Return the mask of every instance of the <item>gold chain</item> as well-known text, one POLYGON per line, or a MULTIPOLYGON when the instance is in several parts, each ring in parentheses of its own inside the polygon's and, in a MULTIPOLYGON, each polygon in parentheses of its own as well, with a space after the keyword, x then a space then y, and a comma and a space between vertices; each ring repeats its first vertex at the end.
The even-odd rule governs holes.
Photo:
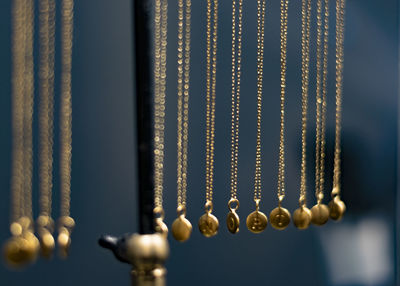
POLYGON ((324 184, 325 154, 326 107, 327 87, 328 42, 329 32, 329 1, 325 0, 324 27, 324 36, 323 38, 324 44, 322 52, 322 44, 321 40, 322 34, 322 0, 317 0, 317 61, 316 68, 317 72, 316 81, 316 148, 315 191, 316 198, 320 204, 324 196, 324 184), (323 54, 322 65, 321 62, 321 51, 323 54), (322 74, 320 73, 322 68, 322 74), (322 84, 321 81, 321 76, 322 78, 322 84))
POLYGON ((40 215, 37 220, 38 232, 42 247, 42 254, 46 257, 50 256, 54 248, 54 240, 52 233, 54 230, 54 223, 51 217, 52 194, 53 146, 53 120, 54 98, 54 65, 55 9, 55 1, 49 0, 41 0, 39 3, 39 22, 40 26, 39 33, 40 55, 39 64, 39 90, 40 94, 39 115, 39 187, 40 195, 39 199, 40 215))
POLYGON ((285 100, 286 78, 287 43, 288 17, 288 0, 281 0, 280 7, 281 14, 280 23, 280 46, 281 78, 280 101, 280 137, 279 150, 278 183, 277 188, 278 206, 270 212, 270 222, 273 227, 279 230, 283 230, 289 225, 291 218, 289 211, 281 206, 281 204, 285 196, 285 139, 284 135, 285 129, 285 100))
POLYGON ((267 226, 268 220, 266 215, 259 210, 261 198, 261 124, 262 100, 263 76, 264 45, 264 32, 265 12, 266 0, 258 0, 257 3, 257 129, 255 174, 254 183, 254 201, 257 209, 248 215, 246 221, 246 225, 249 230, 254 233, 261 233, 267 226))
POLYGON ((219 226, 218 219, 212 214, 213 206, 213 179, 214 157, 215 116, 216 77, 217 41, 218 15, 218 0, 214 0, 214 13, 212 13, 212 0, 207 0, 207 24, 206 28, 207 32, 206 41, 206 60, 207 64, 206 79, 206 97, 207 101, 206 108, 206 193, 205 214, 200 217, 198 224, 200 232, 206 237, 211 237, 217 234, 219 226))
POLYGON ((281 0, 281 29, 280 33, 281 65, 281 80, 280 101, 281 99, 280 108, 280 133, 279 156, 278 184, 278 190, 277 192, 279 203, 284 199, 285 193, 285 152, 284 139, 285 123, 284 119, 285 99, 286 77, 286 69, 287 47, 287 31, 288 9, 288 0, 281 0))
POLYGON ((172 229, 172 233, 175 239, 179 241, 186 241, 190 237, 192 230, 192 224, 185 218, 186 214, 187 170, 188 126, 189 96, 190 52, 191 14, 191 0, 186 0, 185 5, 183 0, 179 0, 178 4, 178 84, 177 88, 178 102, 177 109, 178 113, 177 118, 178 125, 177 151, 177 210, 178 218, 173 222, 172 229))
POLYGON ((71 242, 70 236, 75 223, 70 216, 71 173, 72 138, 72 109, 71 86, 72 53, 73 35, 73 0, 62 0, 61 19, 61 94, 60 117, 60 182, 61 202, 60 211, 58 243, 60 247, 60 256, 67 257, 69 246, 71 242))
POLYGON ((12 134, 13 144, 12 167, 11 190, 12 205, 10 230, 13 236, 6 242, 4 249, 7 262, 12 266, 20 266, 27 263, 32 262, 36 259, 39 248, 39 242, 34 234, 34 228, 32 218, 32 175, 33 171, 32 156, 32 128, 34 85, 33 46, 34 20, 34 1, 16 0, 13 1, 12 18, 12 83, 12 134))
POLYGON ((207 101, 206 112, 206 201, 212 203, 213 197, 213 180, 214 158, 214 148, 215 126, 215 109, 216 87, 216 71, 217 49, 217 39, 218 17, 218 0, 214 0, 214 13, 212 13, 212 0, 207 0, 207 36, 206 59, 207 64, 206 81, 207 84, 206 89, 206 97, 207 101), (212 15, 214 19, 211 19, 212 15))
POLYGON ((12 162, 11 193, 12 202, 11 215, 11 222, 16 222, 23 214, 24 203, 22 201, 24 194, 23 195, 24 173, 24 166, 23 162, 24 154, 24 141, 23 137, 24 115, 24 110, 23 106, 25 90, 25 70, 25 8, 23 0, 15 0, 13 4, 13 25, 12 48, 12 62, 13 66, 12 71, 12 139, 13 143, 12 162))
POLYGON ((344 53, 343 49, 344 35, 344 26, 345 4, 345 0, 337 0, 336 5, 336 113, 335 144, 334 161, 334 165, 333 186, 336 193, 332 195, 339 195, 340 193, 341 157, 341 123, 342 101, 343 79, 343 75, 344 53))
POLYGON ((307 119, 308 99, 309 72, 309 64, 310 58, 309 54, 310 34, 311 3, 311 0, 303 0, 302 3, 302 127, 301 131, 302 145, 301 174, 300 192, 299 203, 301 207, 306 205, 306 141, 307 119))
POLYGON ((265 10, 266 0, 258 0, 257 11, 257 71, 257 128, 256 151, 256 165, 254 183, 254 201, 256 202, 261 200, 261 123, 262 101, 263 79, 263 72, 264 50, 264 30, 265 14, 265 10))
POLYGON ((191 27, 190 23, 191 19, 191 0, 186 0, 186 4, 184 8, 184 1, 180 0, 178 2, 178 52, 178 102, 177 109, 178 113, 177 118, 178 125, 177 152, 177 195, 177 202, 178 206, 186 207, 187 175, 187 159, 188 137, 188 121, 189 99, 189 84, 190 62, 190 31, 191 27), (186 7, 186 13, 183 12, 186 7))
POLYGON ((155 3, 155 63, 154 61, 155 91, 154 106, 155 110, 154 123, 154 166, 155 172, 154 176, 155 192, 155 213, 160 212, 160 215, 163 216, 163 175, 164 153, 164 129, 165 107, 166 83, 166 59, 167 37, 167 14, 168 2, 166 1, 157 0, 155 3))
POLYGON ((52 165, 53 161, 52 157, 53 147, 53 112, 54 72, 54 44, 55 14, 55 1, 42 0, 39 2, 40 10, 39 20, 40 24, 39 37, 40 48, 39 73, 39 90, 40 94, 39 115, 39 159, 40 163, 39 168, 40 209, 40 215, 51 216, 52 184, 52 165))
POLYGON ((241 70, 242 26, 242 0, 233 0, 232 3, 232 85, 231 83, 232 91, 231 133, 231 195, 231 199, 237 199, 238 160, 239 128, 239 116, 240 94, 241 70), (237 21, 236 20, 236 10, 238 10, 237 21))
POLYGON ((27 217, 32 221, 32 175, 33 171, 32 162, 33 157, 32 154, 32 126, 33 116, 34 78, 33 53, 34 13, 34 5, 32 1, 26 1, 25 8, 26 29, 25 34, 25 66, 24 75, 25 79, 24 107, 23 131, 24 145, 24 157, 23 161, 24 173, 24 182, 23 186, 24 194, 23 198, 24 204, 23 211, 23 215, 27 217))

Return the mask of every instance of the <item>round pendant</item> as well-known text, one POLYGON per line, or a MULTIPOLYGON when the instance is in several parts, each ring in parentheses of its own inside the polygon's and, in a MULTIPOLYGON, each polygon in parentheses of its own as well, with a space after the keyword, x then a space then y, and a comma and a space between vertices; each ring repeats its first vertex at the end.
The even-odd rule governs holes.
POLYGON ((296 227, 297 228, 302 230, 303 229, 307 229, 309 226, 311 222, 311 217, 312 217, 310 209, 304 206, 304 207, 297 208, 293 214, 293 222, 296 227))
POLYGON ((155 223, 155 228, 156 232, 161 234, 165 237, 167 237, 168 233, 168 228, 166 224, 164 223, 163 219, 159 218, 156 218, 155 223))
POLYGON ((240 220, 238 214, 233 210, 229 212, 227 216, 227 220, 226 221, 228 230, 233 234, 237 233, 239 230, 240 220))
POLYGON ((267 226, 268 221, 267 216, 263 213, 257 210, 248 215, 246 222, 247 227, 251 232, 256 233, 261 233, 267 226))
POLYGON ((41 237, 40 235, 40 251, 42 256, 46 258, 50 258, 52 256, 55 246, 55 242, 53 237, 51 233, 46 231, 41 237))
POLYGON ((64 230, 59 233, 57 241, 59 250, 59 254, 61 258, 65 258, 67 257, 69 253, 69 249, 71 242, 71 240, 70 235, 68 231, 64 230))
POLYGON ((211 237, 217 234, 218 233, 219 225, 218 219, 212 214, 210 213, 204 213, 200 218, 198 224, 199 229, 202 234, 206 237, 211 237))
POLYGON ((341 220, 346 210, 346 206, 344 202, 338 197, 336 197, 328 204, 329 210, 329 214, 330 218, 336 221, 337 221, 341 220))
POLYGON ((317 204, 313 206, 311 210, 312 217, 311 218, 311 222, 315 225, 319 226, 323 225, 328 221, 329 217, 329 211, 328 207, 324 204, 317 204))
POLYGON ((172 234, 174 238, 178 241, 183 242, 189 239, 190 236, 192 231, 192 226, 190 222, 186 219, 184 215, 181 215, 173 222, 172 227, 172 234))
POLYGON ((15 267, 18 267, 22 266, 30 261, 29 248, 28 244, 29 244, 27 240, 20 236, 16 236, 11 238, 5 243, 4 250, 5 259, 8 265, 15 267))
POLYGON ((282 230, 284 229, 289 225, 291 218, 290 214, 288 210, 279 206, 277 207, 271 211, 270 216, 270 222, 271 224, 275 229, 282 230))

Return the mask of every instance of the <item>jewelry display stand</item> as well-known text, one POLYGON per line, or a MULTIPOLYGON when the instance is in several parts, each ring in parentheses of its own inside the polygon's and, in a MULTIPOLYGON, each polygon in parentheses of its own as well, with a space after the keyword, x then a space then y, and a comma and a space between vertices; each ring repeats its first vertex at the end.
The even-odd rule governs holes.
POLYGON ((154 78, 153 73, 154 51, 153 29, 154 17, 154 0, 132 0, 134 20, 134 51, 135 79, 136 115, 138 174, 138 190, 137 194, 139 226, 139 233, 125 235, 119 238, 107 235, 103 236, 99 239, 100 246, 111 250, 119 261, 132 264, 131 279, 133 286, 166 286, 165 278, 166 272, 164 265, 169 253, 169 246, 165 237, 155 232, 154 219, 154 168, 153 164, 154 156, 153 152, 154 114, 153 108, 154 96, 154 78))

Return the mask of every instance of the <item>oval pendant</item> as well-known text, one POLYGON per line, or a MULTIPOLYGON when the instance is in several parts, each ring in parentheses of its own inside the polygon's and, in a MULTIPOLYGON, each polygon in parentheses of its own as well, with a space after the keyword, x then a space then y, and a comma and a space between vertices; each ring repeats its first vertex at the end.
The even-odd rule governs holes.
POLYGON ((288 210, 279 206, 277 207, 271 211, 270 216, 270 222, 271 224, 275 229, 282 230, 284 229, 289 225, 291 218, 290 214, 288 210))
POLYGON ((313 206, 311 210, 312 218, 311 216, 311 221, 314 225, 321 226, 325 224, 328 221, 329 217, 329 211, 328 207, 324 204, 317 204, 313 206))
POLYGON ((247 227, 251 232, 256 233, 260 233, 266 229, 268 221, 267 216, 263 213, 259 211, 256 210, 247 216, 246 223, 247 227))
POLYGON ((311 217, 312 217, 310 209, 306 208, 308 207, 303 206, 295 210, 295 211, 293 214, 293 222, 296 228, 303 230, 308 228, 311 222, 311 217))
POLYGON ((199 229, 202 234, 206 237, 211 237, 217 234, 218 232, 219 226, 219 222, 218 220, 213 214, 209 213, 204 213, 200 218, 198 224, 199 229))
POLYGON ((226 221, 228 230, 233 234, 237 233, 239 231, 240 221, 238 214, 233 210, 232 210, 228 213, 227 218, 227 220, 226 221))
POLYGON ((192 226, 189 220, 186 219, 184 215, 180 215, 173 223, 172 226, 172 234, 174 238, 178 241, 183 242, 189 239, 192 231, 192 226))
POLYGON ((344 202, 340 199, 341 198, 337 196, 328 204, 329 210, 329 214, 330 218, 336 221, 337 221, 341 220, 346 210, 346 206, 344 202))

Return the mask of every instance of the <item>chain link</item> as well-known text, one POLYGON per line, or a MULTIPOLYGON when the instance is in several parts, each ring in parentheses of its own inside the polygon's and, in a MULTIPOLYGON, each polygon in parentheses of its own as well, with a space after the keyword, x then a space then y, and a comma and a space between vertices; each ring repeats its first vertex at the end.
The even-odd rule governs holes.
POLYGON ((280 100, 280 133, 279 156, 278 181, 278 189, 277 194, 279 202, 283 201, 285 194, 285 139, 284 135, 285 129, 285 109, 285 100, 286 78, 287 44, 287 37, 288 15, 288 0, 281 0, 281 5, 280 7, 281 13, 280 40, 281 74, 280 81, 281 79, 280 100))
POLYGON ((40 53, 39 66, 39 90, 40 94, 39 115, 39 183, 40 196, 39 201, 41 215, 51 216, 52 194, 52 181, 53 159, 53 128, 54 84, 54 47, 55 25, 55 2, 50 0, 41 0, 39 3, 39 21, 40 25, 39 34, 40 53))
POLYGON ((183 0, 179 0, 178 3, 178 93, 178 103, 177 108, 178 112, 177 119, 178 124, 177 153, 177 194, 177 204, 186 207, 187 176, 187 172, 188 124, 189 101, 190 61, 190 46, 191 14, 191 0, 186 0, 186 6, 183 0))
POLYGON ((307 119, 308 101, 309 79, 309 70, 310 52, 309 48, 310 44, 310 29, 311 7, 311 0, 302 0, 302 64, 302 126, 301 130, 302 146, 301 172, 300 193, 299 201, 300 205, 305 206, 306 200, 306 141, 307 119))
POLYGON ((213 198, 213 192, 214 148, 215 126, 215 110, 216 88, 216 71, 217 59, 218 13, 218 0, 207 0, 207 24, 206 28, 207 32, 206 41, 206 60, 207 64, 206 79, 206 149, 206 200, 212 202, 213 198), (213 8, 212 7, 212 2, 214 3, 213 8))
POLYGON ((166 85, 166 59, 167 37, 167 12, 168 4, 167 0, 156 0, 155 3, 155 55, 154 68, 155 86, 154 109, 154 165, 155 205, 156 208, 163 209, 163 175, 164 153, 164 129, 165 107, 166 85))
POLYGON ((343 81, 344 50, 343 44, 344 42, 344 33, 345 11, 345 0, 337 0, 336 3, 336 104, 335 127, 335 141, 334 164, 333 186, 336 190, 336 194, 339 195, 340 194, 341 156, 341 124, 343 81))
POLYGON ((324 185, 325 153, 326 114, 327 82, 328 47, 329 25, 329 1, 325 0, 324 4, 325 8, 324 17, 324 35, 323 39, 324 43, 322 51, 322 44, 321 40, 322 36, 322 0, 317 0, 317 61, 316 68, 317 72, 316 79, 316 142, 315 187, 316 196, 319 203, 323 200, 324 185), (323 54, 322 64, 321 62, 321 51, 323 54))
POLYGON ((73 0, 62 0, 62 7, 61 30, 61 53, 62 57, 61 64, 61 99, 60 122, 60 172, 61 194, 61 208, 60 212, 61 216, 66 217, 70 216, 71 173, 72 138, 72 110, 71 87, 72 50, 73 38, 73 0))
POLYGON ((264 30, 265 14, 265 10, 266 0, 258 0, 257 3, 257 129, 256 152, 256 166, 254 184, 254 201, 258 201, 261 200, 261 122, 262 100, 263 76, 264 47, 264 30))
POLYGON ((232 101, 231 124, 231 199, 237 199, 238 164, 239 130, 239 116, 240 94, 241 72, 242 39, 242 8, 243 0, 233 0, 232 3, 232 86, 232 101), (236 9, 238 10, 237 23, 236 22, 236 9), (235 30, 237 25, 237 31, 235 30))

